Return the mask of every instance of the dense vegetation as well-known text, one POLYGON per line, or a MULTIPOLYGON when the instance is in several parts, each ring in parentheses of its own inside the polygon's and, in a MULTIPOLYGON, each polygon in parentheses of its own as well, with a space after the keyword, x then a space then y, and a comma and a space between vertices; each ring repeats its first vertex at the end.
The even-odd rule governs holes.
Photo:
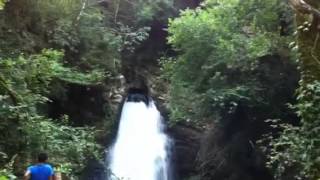
POLYGON ((51 162, 58 170, 75 179, 79 178, 89 159, 103 160, 103 147, 112 136, 117 107, 124 88, 120 82, 122 73, 128 81, 136 78, 137 73, 142 73, 151 83, 151 88, 169 111, 169 123, 172 128, 183 124, 206 132, 198 154, 196 173, 185 179, 196 179, 207 180, 216 179, 237 180, 241 179, 316 180, 320 178, 319 124, 320 110, 320 63, 319 35, 320 3, 316 0, 205 0, 196 8, 182 10, 178 16, 178 9, 185 7, 180 1, 162 0, 153 1, 145 0, 119 0, 109 1, 87 0, 0 0, 0 180, 13 179, 21 176, 26 166, 31 164, 36 154, 41 151, 49 152, 51 162), (158 34, 153 32, 151 27, 160 24, 168 29, 167 45, 160 46, 158 41, 152 41, 158 34), (159 65, 154 65, 153 60, 159 58, 159 65), (150 70, 142 71, 143 67, 150 70))
POLYGON ((1 119, 0 128, 0 179, 14 178, 15 175, 21 176, 27 165, 32 164, 38 152, 45 151, 50 155, 50 161, 60 171, 74 178, 79 176, 89 159, 103 159, 103 149, 97 140, 109 132, 108 128, 114 121, 115 104, 112 99, 119 88, 116 81, 119 75, 121 52, 133 52, 135 46, 147 37, 148 24, 160 7, 169 7, 169 2, 163 1, 156 3, 142 1, 122 3, 118 1, 113 2, 72 0, 68 1, 34 0, 14 0, 10 1, 1 1, 0 22, 0 61, 0 93, 0 115, 1 119), (82 93, 83 101, 73 95, 82 93), (85 108, 90 107, 84 111, 81 110, 81 103, 85 108), (99 106, 97 111, 94 106, 99 106))
POLYGON ((280 21, 279 17, 286 18, 284 3, 281 4, 276 1, 265 2, 255 1, 239 2, 238 0, 225 2, 207 1, 204 5, 205 9, 199 8, 195 10, 187 10, 182 13, 180 18, 175 19, 171 21, 169 31, 170 35, 168 40, 180 53, 177 61, 167 61, 164 64, 164 72, 168 75, 172 85, 171 92, 170 90, 171 98, 169 102, 173 108, 173 120, 177 121, 190 119, 198 122, 207 117, 213 117, 218 120, 219 111, 228 109, 231 114, 234 111, 240 102, 254 105, 255 106, 264 105, 269 107, 271 105, 266 103, 273 95, 263 91, 272 84, 265 85, 259 77, 262 63, 261 58, 275 55, 282 56, 289 56, 286 45, 292 38, 286 35, 280 35, 279 27, 280 21))
POLYGON ((176 123, 190 123, 201 128, 207 129, 207 124, 213 124, 209 134, 209 140, 200 153, 200 179, 271 179, 270 174, 260 159, 267 158, 267 166, 274 172, 273 177, 277 179, 316 179, 320 177, 318 144, 319 90, 318 38, 319 31, 317 3, 310 1, 310 5, 295 1, 290 2, 298 9, 296 27, 294 28, 294 15, 287 1, 261 1, 257 0, 247 1, 234 0, 224 1, 209 0, 202 3, 201 7, 194 10, 186 10, 182 12, 180 17, 171 20, 169 24, 169 36, 168 41, 178 53, 178 57, 164 57, 162 60, 163 80, 170 82, 168 101, 171 112, 171 122, 176 123), (298 89, 298 76, 296 68, 298 60, 298 68, 301 78, 298 89), (294 98, 294 91, 297 87, 297 102, 294 98), (314 17, 308 19, 306 13, 314 17), (260 147, 260 153, 256 147, 260 147))

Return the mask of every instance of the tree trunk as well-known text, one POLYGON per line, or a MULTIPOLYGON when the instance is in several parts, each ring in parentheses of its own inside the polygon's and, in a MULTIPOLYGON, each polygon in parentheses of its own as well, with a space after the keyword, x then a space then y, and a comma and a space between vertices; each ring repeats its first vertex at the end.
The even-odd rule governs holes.
POLYGON ((300 66, 301 70, 302 86, 314 82, 312 81, 320 80, 320 13, 319 9, 320 5, 320 0, 291 0, 291 5, 294 7, 296 16, 296 23, 298 31, 297 39, 298 51, 300 56, 299 57, 300 66))

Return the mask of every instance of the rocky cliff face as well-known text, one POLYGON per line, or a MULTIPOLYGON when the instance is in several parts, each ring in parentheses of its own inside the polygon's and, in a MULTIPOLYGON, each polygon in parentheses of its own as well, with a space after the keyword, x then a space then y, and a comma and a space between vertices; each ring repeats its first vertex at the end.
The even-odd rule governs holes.
POLYGON ((230 122, 223 126, 213 123, 205 132, 201 142, 200 149, 198 153, 198 167, 201 180, 210 180, 214 179, 229 180, 238 180, 242 179, 251 180, 259 179, 264 180, 269 180, 273 179, 264 164, 264 155, 260 152, 259 148, 255 143, 254 137, 250 135, 251 128, 256 127, 252 123, 251 126, 249 120, 246 116, 245 109, 239 108, 235 114, 229 117, 225 117, 225 120, 230 122))
POLYGON ((173 140, 172 158, 171 161, 174 171, 175 176, 176 174, 176 179, 185 179, 189 177, 196 176, 198 173, 197 162, 198 154, 200 147, 202 135, 201 131, 193 127, 181 124, 175 126, 168 129, 168 134, 173 140))

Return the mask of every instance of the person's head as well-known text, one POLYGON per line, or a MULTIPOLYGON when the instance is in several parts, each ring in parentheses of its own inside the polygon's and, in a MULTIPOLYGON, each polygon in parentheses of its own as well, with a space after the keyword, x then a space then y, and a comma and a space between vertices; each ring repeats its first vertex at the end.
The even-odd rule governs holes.
POLYGON ((49 156, 45 153, 39 153, 38 156, 38 162, 42 163, 47 161, 48 157, 49 156))

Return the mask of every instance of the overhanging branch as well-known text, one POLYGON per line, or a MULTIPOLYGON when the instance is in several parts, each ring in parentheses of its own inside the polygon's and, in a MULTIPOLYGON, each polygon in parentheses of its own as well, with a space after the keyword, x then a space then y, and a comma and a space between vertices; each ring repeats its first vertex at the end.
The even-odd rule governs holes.
POLYGON ((320 18, 320 11, 311 5, 307 3, 303 0, 289 0, 290 3, 293 8, 299 12, 303 14, 312 14, 317 17, 320 18))

